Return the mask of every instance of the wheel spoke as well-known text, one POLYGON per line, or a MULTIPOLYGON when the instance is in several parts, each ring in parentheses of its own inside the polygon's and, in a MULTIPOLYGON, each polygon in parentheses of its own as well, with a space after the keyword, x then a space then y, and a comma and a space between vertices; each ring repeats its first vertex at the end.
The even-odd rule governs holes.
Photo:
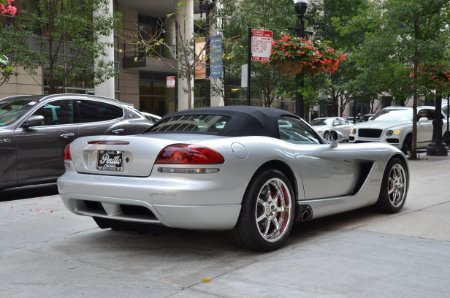
POLYGON ((259 205, 265 206, 266 204, 266 202, 260 198, 257 199, 257 204, 261 204, 259 205))
POLYGON ((275 216, 272 220, 273 223, 275 227, 275 231, 273 232, 278 232, 280 230, 280 226, 277 218, 275 216))
POLYGON ((263 213, 262 215, 257 218, 257 223, 260 223, 263 219, 267 218, 265 214, 263 213))
POLYGON ((269 233, 270 225, 270 219, 267 219, 266 222, 266 227, 263 235, 266 237, 267 237, 268 231, 269 233))

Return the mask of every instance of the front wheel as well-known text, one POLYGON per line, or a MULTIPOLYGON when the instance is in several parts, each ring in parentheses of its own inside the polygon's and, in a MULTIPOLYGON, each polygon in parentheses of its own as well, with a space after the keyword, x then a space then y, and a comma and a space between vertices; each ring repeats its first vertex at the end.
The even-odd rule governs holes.
POLYGON ((402 208, 405 202, 409 185, 409 176, 408 171, 406 165, 404 161, 398 158, 392 158, 388 163, 385 170, 382 182, 381 189, 378 200, 375 206, 381 211, 389 213, 395 213, 399 212, 402 208))
POLYGON ((243 200, 241 212, 237 224, 233 230, 227 232, 227 236, 235 243, 246 248, 259 251, 270 251, 281 247, 288 237, 292 229, 295 214, 294 201, 294 193, 291 184, 285 175, 281 171, 268 169, 261 173, 253 179, 247 191, 243 200))

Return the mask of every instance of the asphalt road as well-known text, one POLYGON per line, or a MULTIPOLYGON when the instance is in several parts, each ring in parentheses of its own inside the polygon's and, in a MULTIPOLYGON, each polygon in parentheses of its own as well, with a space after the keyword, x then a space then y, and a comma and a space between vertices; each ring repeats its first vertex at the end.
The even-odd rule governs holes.
POLYGON ((91 219, 71 214, 63 207, 53 185, 0 192, 0 297, 200 297, 421 297, 450 297, 450 199, 448 188, 450 181, 450 157, 429 159, 422 156, 422 160, 410 162, 411 182, 407 203, 401 213, 393 215, 379 214, 366 209, 314 221, 296 226, 287 246, 275 252, 260 254, 239 249, 228 243, 221 233, 174 230, 165 230, 151 234, 99 230, 91 219))

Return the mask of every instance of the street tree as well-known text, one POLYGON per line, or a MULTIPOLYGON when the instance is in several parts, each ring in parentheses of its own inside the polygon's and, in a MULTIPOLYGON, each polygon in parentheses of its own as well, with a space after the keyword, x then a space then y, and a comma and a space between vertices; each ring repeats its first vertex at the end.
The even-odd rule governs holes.
POLYGON ((100 36, 106 36, 113 32, 113 28, 119 22, 119 17, 111 17, 106 13, 107 5, 107 0, 36 0, 28 3, 27 10, 21 11, 19 6, 19 12, 12 22, 5 26, 0 35, 0 51, 9 57, 13 64, 21 66, 30 73, 34 73, 41 67, 44 77, 44 82, 48 93, 64 92, 64 87, 71 86, 89 88, 115 75, 115 67, 113 62, 106 60, 105 47, 110 46, 99 41, 100 36), (98 63, 94 69, 94 60, 98 63))
MULTIPOLYGON (((224 1, 223 8, 224 56, 224 70, 226 79, 231 81, 235 78, 241 78, 241 66, 248 63, 248 33, 250 28, 257 29, 267 29, 273 31, 274 39, 280 39, 283 34, 289 33, 293 33, 292 27, 294 27, 296 20, 294 6, 292 0, 271 1, 269 0, 245 0, 241 1, 224 1)), ((262 64, 258 62, 251 62, 252 73, 251 71, 252 96, 261 99, 261 105, 266 106, 271 106, 276 100, 280 100, 290 94, 295 94, 291 91, 297 88, 294 79, 283 78, 275 68, 269 64, 262 64)))
MULTIPOLYGON (((17 9, 14 4, 14 0, 0 0, 0 28, 6 29, 12 22, 17 12, 17 9)), ((0 46, 0 87, 4 83, 8 81, 10 77, 13 73, 13 67, 10 60, 7 55, 5 55, 6 51, 0 46)), ((1 33, 0 36, 1 39, 1 33)))
POLYGON ((3 55, 1 56, 0 57, 0 86, 4 83, 8 81, 10 77, 13 73, 13 68, 7 56, 3 55))
POLYGON ((378 3, 378 9, 380 22, 378 29, 366 35, 364 42, 360 47, 359 56, 359 64, 364 63, 366 67, 365 77, 368 82, 372 78, 379 78, 369 82, 376 83, 378 92, 390 92, 403 101, 409 97, 413 97, 413 132, 410 140, 411 144, 410 159, 416 159, 417 121, 417 106, 420 99, 436 92, 441 93, 448 89, 448 78, 447 73, 450 69, 449 52, 449 37, 450 3, 446 0, 425 1, 417 0, 386 0, 378 3), (443 78, 440 85, 438 78, 443 78))
POLYGON ((322 88, 331 100, 332 108, 331 114, 335 116, 342 116, 347 105, 352 101, 365 102, 375 98, 376 94, 367 88, 366 84, 359 84, 357 78, 362 69, 357 65, 356 58, 354 54, 355 50, 364 40, 366 33, 372 31, 374 24, 371 19, 364 20, 358 17, 363 13, 366 14, 371 5, 371 1, 363 0, 345 0, 341 1, 325 0, 324 1, 312 2, 306 16, 315 38, 330 45, 337 50, 347 53, 346 62, 337 71, 326 78, 326 83, 322 88))

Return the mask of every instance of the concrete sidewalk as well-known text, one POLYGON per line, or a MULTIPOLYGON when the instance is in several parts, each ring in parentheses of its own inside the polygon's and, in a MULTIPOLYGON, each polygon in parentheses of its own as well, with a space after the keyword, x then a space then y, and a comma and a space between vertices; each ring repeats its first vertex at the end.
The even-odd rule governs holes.
POLYGON ((450 198, 447 187, 450 183, 450 158, 426 158, 410 162, 411 183, 407 202, 402 212, 394 215, 379 214, 366 209, 314 221, 296 226, 287 246, 275 252, 262 254, 245 251, 231 245, 218 233, 173 230, 157 235, 107 231, 99 230, 91 219, 71 214, 65 209, 57 196, 40 197, 0 203, 0 297, 201 297, 415 297, 450 297, 450 198))

